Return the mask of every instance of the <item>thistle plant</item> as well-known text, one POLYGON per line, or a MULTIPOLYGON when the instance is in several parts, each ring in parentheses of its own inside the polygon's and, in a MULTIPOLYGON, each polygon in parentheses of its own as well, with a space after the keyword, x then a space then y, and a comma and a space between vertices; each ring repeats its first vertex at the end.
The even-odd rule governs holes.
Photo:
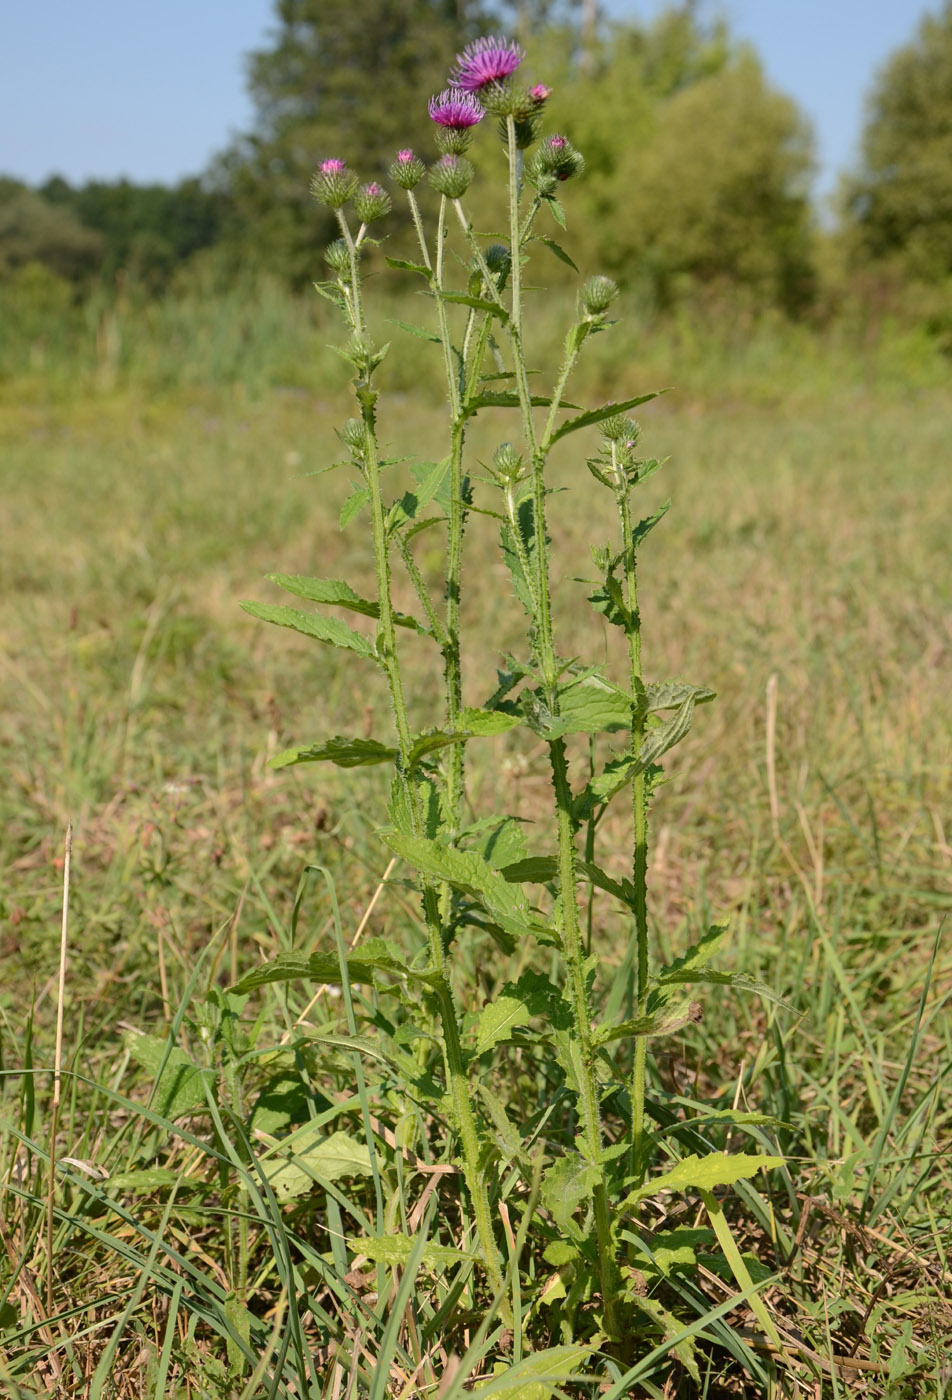
MULTIPOLYGON (((353 368, 354 414, 338 430, 346 461, 360 480, 341 520, 367 520, 375 554, 375 594, 367 599, 343 581, 275 574, 274 581, 300 599, 365 615, 377 624, 373 639, 326 613, 248 602, 248 612, 349 652, 385 676, 394 728, 385 738, 332 737, 286 751, 275 764, 390 765, 394 773, 382 842, 414 871, 425 939, 416 954, 371 938, 342 963, 331 953, 278 959, 243 979, 240 990, 296 977, 372 984, 439 1044, 444 1090, 430 1108, 453 1132, 487 1294, 508 1324, 527 1306, 516 1252, 497 1231, 497 1203, 507 1194, 527 1231, 538 1213, 545 1260, 563 1281, 562 1335, 570 1338, 582 1303, 596 1320, 589 1342, 630 1350, 634 1313, 667 1328, 662 1307, 643 1295, 651 1254, 638 1232, 639 1204, 658 1186, 700 1192, 740 1287, 751 1281, 711 1190, 780 1160, 709 1151, 684 1157, 658 1178, 648 1174, 662 1137, 647 1125, 648 1043, 697 1019, 691 984, 732 979, 707 968, 725 933, 717 926, 665 969, 652 964, 648 911, 648 814, 663 755, 688 733, 696 706, 714 698, 705 686, 643 677, 638 550, 667 507, 637 519, 632 496, 664 463, 638 455, 641 430, 629 413, 656 396, 647 392, 584 410, 567 398, 573 373, 591 337, 607 332, 618 287, 601 274, 583 281, 557 366, 530 365, 524 330, 524 266, 536 251, 549 252, 574 268, 570 255, 541 227, 565 228, 562 189, 584 172, 584 157, 563 133, 543 131, 549 88, 521 83, 522 48, 488 37, 459 54, 445 90, 429 100, 438 158, 429 165, 411 149, 398 150, 388 174, 406 202, 417 246, 412 258, 387 257, 390 268, 417 281, 435 312, 435 330, 403 325, 438 347, 447 401, 446 456, 414 465, 412 487, 395 496, 387 490, 396 462, 381 455, 379 372, 391 347, 380 343, 364 276, 372 232, 390 213, 391 197, 375 179, 364 184, 337 156, 321 162, 313 193, 336 217, 340 237, 324 252, 332 277, 316 286, 345 322, 348 337, 340 352, 353 368), (558 443, 595 441, 579 462, 615 500, 618 536, 592 551, 597 573, 588 602, 621 639, 619 684, 601 666, 560 653, 551 583, 555 562, 547 526, 551 453, 558 443), (460 626, 467 516, 473 509, 497 519, 501 554, 526 621, 522 653, 503 657, 481 707, 463 706, 464 641, 460 626), (505 811, 465 820, 466 760, 471 743, 501 743, 518 728, 544 753, 551 775, 550 840, 529 852, 522 825, 505 811), (560 1091, 534 1127, 535 1158, 499 1099, 492 1064, 510 1046, 522 1047, 549 1064, 560 1091), (597 1004, 602 951, 590 945, 584 914, 596 890, 620 906, 631 936, 628 1015, 606 1017, 597 1004), (462 939, 493 938, 502 960, 536 947, 540 955, 514 982, 499 978, 493 996, 481 1008, 462 1005, 453 954, 462 939), (474 141, 494 126, 507 154, 508 222, 505 240, 480 235, 471 195, 480 188, 474 141), (618 880, 599 862, 602 818, 612 800, 629 794, 634 838, 630 874, 618 880), (434 645, 442 655, 444 690, 440 712, 422 714, 407 656, 409 646, 434 645), (487 462, 472 463, 466 430, 478 412, 510 414, 513 426, 487 462), (413 551, 421 533, 445 531, 441 588, 427 581, 413 551), (402 570, 420 605, 416 616, 399 612, 393 602, 396 569, 402 570), (425 178, 440 200, 428 219, 416 194, 425 178), (587 773, 575 757, 586 744, 595 760, 587 773), (541 1127, 559 1105, 545 1143, 541 1127)), ((402 1055, 417 1101, 433 1091, 402 1055)))

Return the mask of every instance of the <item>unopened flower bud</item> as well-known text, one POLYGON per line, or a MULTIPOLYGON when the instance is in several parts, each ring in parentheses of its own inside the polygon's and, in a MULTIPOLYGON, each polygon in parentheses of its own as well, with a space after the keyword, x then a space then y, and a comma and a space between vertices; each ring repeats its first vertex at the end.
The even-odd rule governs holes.
POLYGON ((523 458, 513 447, 511 443, 505 441, 495 452, 493 456, 493 467, 496 478, 503 485, 515 485, 524 474, 523 467, 523 458))
POLYGON ((582 290, 582 299, 586 312, 592 316, 600 315, 606 311, 619 294, 618 285, 610 278, 603 275, 595 275, 586 282, 582 290))
POLYGON ((347 273, 350 269, 350 259, 349 250, 346 243, 343 239, 337 239, 324 250, 324 258, 331 269, 341 274, 347 273))
POLYGON ((561 135, 556 134, 547 138, 538 149, 530 163, 530 169, 526 172, 537 188, 541 188, 540 180, 543 175, 553 176, 559 182, 581 174, 584 169, 584 159, 568 139, 561 135))
POLYGON ((330 158, 322 162, 312 180, 311 189, 313 196, 333 210, 342 208, 352 196, 358 185, 358 178, 347 167, 345 161, 335 158, 330 158))
POLYGON ((485 250, 484 259, 487 267, 491 273, 498 277, 500 274, 507 275, 511 266, 511 258, 510 249, 502 244, 494 243, 485 250))
POLYGON ((535 105, 540 106, 544 104, 551 95, 552 89, 541 83, 530 89, 529 95, 535 105))
POLYGON ((369 224, 383 217, 390 211, 391 203, 389 194, 376 182, 372 181, 360 188, 354 198, 354 210, 364 224, 369 224))
POLYGON ((601 433, 606 440, 617 442, 629 450, 634 448, 640 434, 640 426, 636 420, 621 415, 617 415, 603 421, 601 425, 601 433))
POLYGON ((434 189, 446 198, 457 199, 467 190, 475 174, 475 168, 466 158, 452 154, 446 154, 429 170, 429 180, 434 189))
POLYGON ((355 450, 362 450, 365 445, 365 431, 363 423, 357 419, 351 418, 345 422, 339 432, 339 436, 346 445, 355 450))
POLYGON ((410 148, 398 151, 395 161, 390 165, 389 176, 395 183, 406 190, 412 190, 422 179, 425 173, 425 167, 423 163, 410 148))

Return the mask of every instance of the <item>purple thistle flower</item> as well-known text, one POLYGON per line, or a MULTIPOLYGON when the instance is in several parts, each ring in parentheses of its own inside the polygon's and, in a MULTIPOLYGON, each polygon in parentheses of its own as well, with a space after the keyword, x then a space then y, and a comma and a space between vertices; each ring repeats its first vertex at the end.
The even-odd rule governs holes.
POLYGON ((565 137, 555 134, 549 138, 548 143, 549 147, 554 151, 562 151, 567 147, 568 143, 565 137))
POLYGON ((462 131, 474 126, 482 120, 484 114, 482 106, 474 96, 457 88, 451 88, 446 90, 437 97, 431 98, 428 107, 430 117, 441 126, 456 131, 462 131))
POLYGON ((467 93, 478 93, 484 86, 499 82, 513 73, 525 56, 524 51, 518 44, 495 37, 479 38, 466 47, 456 58, 456 65, 450 76, 451 84, 467 93))
POLYGON ((535 104, 542 105, 551 95, 552 89, 545 85, 540 83, 530 89, 529 96, 535 104))
POLYGON ((344 174, 346 168, 346 164, 343 160, 336 158, 330 158, 323 161, 319 168, 322 175, 344 174))
POLYGON ((414 153, 412 149, 403 149, 397 152, 396 161, 402 165, 412 162, 415 158, 414 153))

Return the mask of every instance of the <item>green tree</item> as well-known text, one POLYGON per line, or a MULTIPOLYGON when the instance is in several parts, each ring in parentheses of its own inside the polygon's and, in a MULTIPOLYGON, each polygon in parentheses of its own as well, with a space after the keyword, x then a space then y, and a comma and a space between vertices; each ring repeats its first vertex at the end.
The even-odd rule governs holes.
POLYGON ((99 267, 103 255, 104 241, 99 233, 85 226, 75 212, 51 202, 16 180, 3 177, 0 181, 0 277, 32 263, 42 264, 59 277, 74 281, 86 278, 99 267))
POLYGON ((592 261, 630 282, 647 282, 660 302, 669 303, 685 287, 722 280, 747 286, 757 299, 794 311, 808 299, 812 286, 812 223, 808 192, 813 167, 811 130, 793 101, 768 87, 754 52, 732 44, 723 24, 701 26, 691 6, 681 6, 665 12, 653 26, 618 26, 591 71, 569 80, 553 100, 553 113, 586 156, 585 192, 579 197, 586 210, 592 261))
POLYGON ((925 16, 912 43, 896 51, 881 70, 869 99, 859 174, 846 184, 847 221, 865 251, 874 258, 898 258, 913 275, 926 281, 940 280, 952 274, 952 0, 948 0, 938 14, 925 16))

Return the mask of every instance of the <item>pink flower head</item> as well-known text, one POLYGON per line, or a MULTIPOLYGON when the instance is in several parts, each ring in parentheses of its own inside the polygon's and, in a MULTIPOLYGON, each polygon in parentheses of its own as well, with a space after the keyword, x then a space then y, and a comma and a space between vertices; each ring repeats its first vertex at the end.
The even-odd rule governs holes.
POLYGON ((346 164, 343 160, 336 158, 330 158, 323 161, 319 167, 321 175, 327 175, 344 174, 346 170, 346 164))
POLYGON ((557 151, 563 150, 567 147, 568 143, 565 137, 557 134, 550 137, 548 141, 548 145, 552 150, 557 151))
POLYGON ((396 159, 401 164, 408 164, 414 160, 414 152, 410 149, 403 149, 398 151, 396 159))
POLYGON ((545 85, 540 83, 531 88, 529 95, 533 102, 539 105, 543 104, 551 95, 552 89, 545 85))
POLYGON ((457 55, 455 69, 451 72, 450 80, 453 85, 468 93, 477 93, 485 86, 502 81, 514 72, 525 56, 523 49, 517 44, 497 37, 484 37, 476 40, 457 55))
POLYGON ((376 197, 384 194, 382 187, 375 181, 370 181, 364 188, 364 193, 369 196, 376 197))
POLYGON ((466 130, 482 120, 484 113, 479 101, 469 93, 456 88, 445 89, 439 96, 430 99, 428 107, 430 117, 441 126, 456 131, 466 130))

